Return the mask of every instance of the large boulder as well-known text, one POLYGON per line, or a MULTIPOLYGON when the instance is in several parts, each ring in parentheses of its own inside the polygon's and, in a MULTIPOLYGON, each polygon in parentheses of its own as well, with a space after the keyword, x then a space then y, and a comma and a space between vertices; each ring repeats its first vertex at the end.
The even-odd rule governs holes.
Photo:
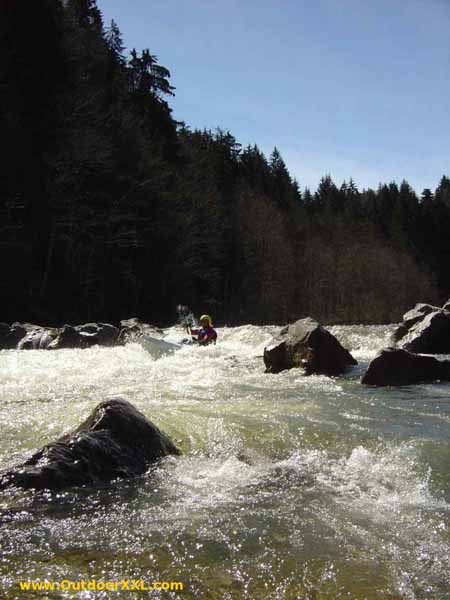
POLYGON ((446 353, 450 353, 450 310, 450 301, 442 308, 422 303, 417 305, 403 316, 403 321, 394 332, 391 338, 391 344, 415 353, 428 353, 433 354, 446 353))
POLYGON ((392 335, 392 342, 396 343, 400 341, 416 323, 422 321, 425 316, 439 309, 438 307, 423 303, 419 303, 412 309, 403 315, 403 321, 392 335))
POLYGON ((95 345, 108 346, 112 346, 117 343, 119 331, 116 327, 110 324, 102 323, 90 323, 78 326, 64 325, 56 339, 48 346, 49 349, 76 348, 88 348, 95 345))
POLYGON ((21 350, 34 349, 47 349, 49 346, 58 335, 58 331, 53 329, 38 328, 31 331, 23 338, 20 341, 17 348, 21 350))
POLYGON ((411 352, 430 354, 445 354, 450 353, 450 312, 442 309, 436 309, 429 313, 410 327, 407 332, 400 340, 398 346, 411 352))
POLYGON ((137 339, 143 335, 147 335, 153 337, 160 337, 164 332, 160 329, 147 323, 143 322, 138 318, 132 318, 120 321, 120 332, 118 338, 118 343, 124 344, 130 341, 137 339))
POLYGON ((104 323, 87 323, 89 324, 80 325, 76 328, 82 336, 86 336, 90 338, 90 345, 112 346, 116 344, 120 330, 112 324, 104 323))
POLYGON ((60 333, 56 339, 48 346, 48 349, 74 348, 87 347, 86 340, 77 330, 74 326, 66 324, 62 328, 60 333))
POLYGON ((177 455, 181 453, 168 436, 160 430, 130 403, 123 399, 112 399, 99 404, 90 415, 75 431, 44 447, 19 466, 0 474, 0 489, 10 486, 38 489, 63 489, 68 487, 86 485, 91 486, 109 482, 117 478, 131 478, 145 473, 151 464, 163 457, 172 454, 177 455))
POLYGON ((444 381, 450 381, 450 361, 441 361, 433 357, 417 355, 402 349, 394 348, 388 348, 381 351, 371 362, 361 381, 364 385, 383 386, 390 386, 414 384, 424 382, 431 382, 439 380, 444 381))
POLYGON ((264 350, 264 361, 267 373, 277 373, 290 368, 302 367, 307 374, 318 373, 329 375, 339 375, 351 366, 358 363, 332 334, 311 318, 305 318, 283 328, 280 333, 264 350))
POLYGON ((0 323, 0 350, 7 349, 16 349, 20 341, 27 335, 27 331, 25 327, 18 323, 14 323, 10 326, 9 324, 4 323, 0 323))

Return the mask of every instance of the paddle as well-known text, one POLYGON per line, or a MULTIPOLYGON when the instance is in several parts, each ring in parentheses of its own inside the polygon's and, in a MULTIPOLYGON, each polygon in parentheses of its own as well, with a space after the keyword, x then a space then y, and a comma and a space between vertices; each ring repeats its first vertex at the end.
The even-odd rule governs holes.
POLYGON ((196 340, 193 336, 192 331, 190 325, 186 324, 186 329, 188 334, 190 338, 190 342, 192 343, 196 342, 196 340))

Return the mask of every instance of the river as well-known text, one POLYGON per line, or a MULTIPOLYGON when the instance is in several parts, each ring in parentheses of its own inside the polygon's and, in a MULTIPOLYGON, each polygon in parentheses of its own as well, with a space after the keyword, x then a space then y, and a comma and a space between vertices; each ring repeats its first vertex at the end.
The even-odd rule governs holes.
MULTIPOLYGON (((144 477, 94 490, 72 489, 64 493, 3 492, 0 498, 1 537, 0 584, 1 598, 43 598, 42 592, 19 592, 19 580, 88 580, 117 581, 125 578, 184 583, 184 592, 54 591, 48 598, 164 598, 358 600, 450 598, 450 385, 440 384, 381 389, 360 386, 359 378, 376 351, 386 345, 392 326, 337 326, 329 328, 360 363, 344 377, 304 376, 297 369, 275 375, 264 374, 263 347, 277 328, 246 326, 219 329, 219 344, 206 348, 187 347, 175 354, 155 360, 136 342, 122 347, 79 350, 0 352, 0 468, 8 467, 81 423, 98 402, 117 395, 127 398, 173 438, 183 451, 183 457, 169 457, 144 477)), ((166 332, 167 339, 176 340, 179 333, 173 329, 166 332)))

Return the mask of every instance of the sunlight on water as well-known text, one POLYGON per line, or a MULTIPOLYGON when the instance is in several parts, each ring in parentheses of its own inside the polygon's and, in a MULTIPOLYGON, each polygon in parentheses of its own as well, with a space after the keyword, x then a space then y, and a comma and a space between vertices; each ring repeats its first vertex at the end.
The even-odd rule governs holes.
MULTIPOLYGON (((44 444, 77 426, 97 403, 111 396, 125 396, 176 441, 184 451, 183 457, 166 459, 142 479, 114 484, 98 490, 74 489, 56 495, 9 491, 0 496, 2 531, 0 572, 5 599, 19 597, 17 581, 24 578, 117 580, 126 577, 185 582, 184 594, 169 592, 154 597, 211 598, 418 599, 443 600, 450 588, 450 447, 448 433, 450 418, 450 386, 441 384, 391 389, 364 388, 358 379, 375 352, 388 343, 393 326, 335 326, 330 329, 361 363, 342 378, 306 377, 297 369, 275 375, 264 374, 263 348, 278 328, 247 326, 219 330, 219 344, 206 348, 184 347, 179 352, 156 360, 137 342, 123 347, 80 350, 0 352, 1 427, 0 460, 2 467, 10 466, 44 444)), ((130 598, 130 592, 112 594, 85 591, 79 597, 87 600, 111 597, 130 598)), ((178 342, 183 333, 174 328, 164 332, 165 339, 178 342)), ((53 598, 75 597, 67 592, 55 592, 53 598)))

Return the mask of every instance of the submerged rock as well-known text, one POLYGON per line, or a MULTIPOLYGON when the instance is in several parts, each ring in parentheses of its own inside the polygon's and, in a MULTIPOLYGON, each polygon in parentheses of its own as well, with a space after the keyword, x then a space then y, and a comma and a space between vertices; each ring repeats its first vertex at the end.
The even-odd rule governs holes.
POLYGON ((108 346, 112 346, 117 343, 119 331, 115 326, 105 323, 89 323, 83 325, 73 326, 65 324, 56 339, 48 346, 49 349, 74 348, 87 348, 95 345, 108 346))
POLYGON ((130 403, 123 399, 112 399, 99 404, 90 415, 75 431, 44 447, 22 464, 0 475, 0 489, 10 486, 38 489, 61 489, 73 486, 94 485, 109 482, 117 478, 129 478, 144 474, 151 464, 163 457, 172 454, 177 455, 181 453, 168 436, 161 431, 130 403))
POLYGON ((385 386, 389 386, 404 385, 435 381, 439 380, 444 381, 450 381, 450 361, 440 361, 433 357, 417 355, 402 349, 394 348, 388 348, 381 351, 371 362, 361 381, 364 385, 385 386))
POLYGON ((349 367, 358 363, 332 334, 311 318, 305 318, 283 328, 280 333, 264 350, 264 361, 267 373, 278 373, 284 370, 302 366, 307 374, 318 373, 330 375, 338 375, 342 373, 349 367))

